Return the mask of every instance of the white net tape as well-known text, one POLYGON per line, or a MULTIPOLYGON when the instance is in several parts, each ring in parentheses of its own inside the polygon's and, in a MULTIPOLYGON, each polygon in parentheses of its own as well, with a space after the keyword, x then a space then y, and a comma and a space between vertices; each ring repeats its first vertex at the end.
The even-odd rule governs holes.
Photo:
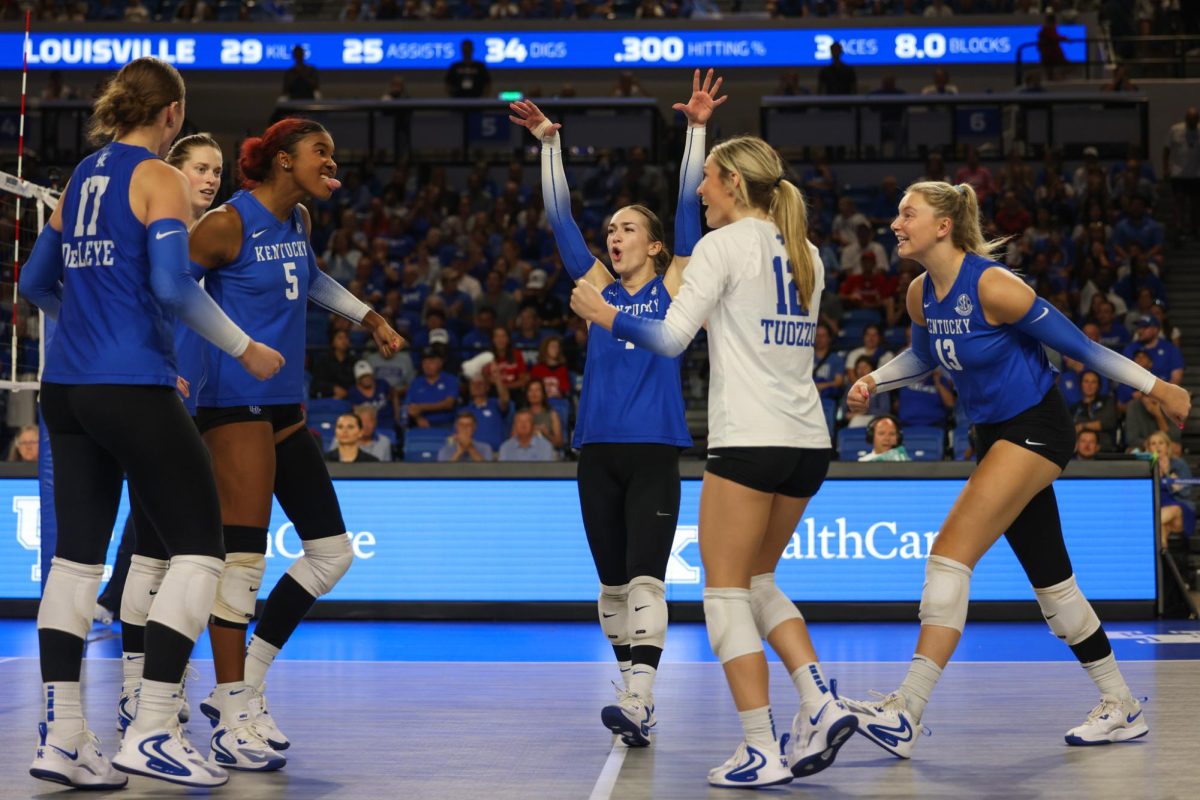
POLYGON ((10 426, 33 420, 33 394, 22 390, 37 389, 43 357, 44 325, 40 312, 26 301, 19 298, 14 280, 14 247, 19 224, 19 261, 24 263, 38 235, 58 200, 58 193, 45 187, 19 179, 11 174, 0 172, 0 284, 0 331, 3 335, 3 346, 0 350, 0 390, 4 395, 4 413, 10 426))

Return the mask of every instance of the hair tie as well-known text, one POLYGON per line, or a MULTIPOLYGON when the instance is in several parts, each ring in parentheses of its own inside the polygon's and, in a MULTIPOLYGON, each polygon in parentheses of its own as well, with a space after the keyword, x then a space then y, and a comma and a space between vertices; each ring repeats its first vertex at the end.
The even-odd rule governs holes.
POLYGON ((773 186, 776 188, 778 188, 783 180, 785 176, 781 175, 774 181, 773 186))
POLYGON ((961 195, 966 196, 966 184, 959 184, 954 186, 954 190, 961 195))

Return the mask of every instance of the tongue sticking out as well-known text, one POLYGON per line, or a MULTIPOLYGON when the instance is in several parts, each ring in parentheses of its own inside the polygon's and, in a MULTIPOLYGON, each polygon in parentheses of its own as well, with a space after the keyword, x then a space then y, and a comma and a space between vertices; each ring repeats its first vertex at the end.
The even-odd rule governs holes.
POLYGON ((325 176, 324 180, 326 184, 331 191, 335 191, 341 187, 342 183, 335 178, 325 176))

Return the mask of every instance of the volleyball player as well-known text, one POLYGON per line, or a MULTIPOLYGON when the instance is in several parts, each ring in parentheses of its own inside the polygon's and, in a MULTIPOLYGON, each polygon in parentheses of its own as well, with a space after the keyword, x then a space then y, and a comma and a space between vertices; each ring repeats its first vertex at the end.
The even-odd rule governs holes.
POLYGON ((353 555, 340 507, 319 446, 306 429, 301 410, 307 300, 368 327, 385 358, 398 350, 403 341, 385 320, 317 267, 310 243, 311 222, 302 202, 314 197, 326 200, 338 186, 333 139, 319 123, 288 117, 243 143, 239 160, 244 190, 200 220, 191 239, 191 259, 204 273, 207 290, 235 321, 260 334, 284 353, 288 362, 275 378, 262 384, 245 380, 223 353, 205 347, 196 421, 211 455, 220 499, 226 557, 209 628, 218 686, 199 707, 214 723, 211 761, 234 769, 271 770, 286 763, 278 752, 291 744, 272 720, 262 693, 266 669, 319 596, 329 592, 352 563, 353 555), (302 539, 303 552, 271 592, 249 648, 245 636, 264 572, 272 493, 302 539))
POLYGON ((1043 615, 1054 634, 1068 644, 1099 690, 1102 698, 1083 723, 1066 732, 1068 745, 1104 744, 1142 737, 1148 732, 1145 716, 1122 676, 1101 622, 1079 589, 1064 545, 1061 521, 1052 484, 1073 455, 1074 425, 1042 346, 1048 346, 1160 401, 1168 416, 1182 426, 1192 404, 1186 390, 1157 378, 1131 361, 1090 340, 1064 316, 991 256, 998 243, 984 241, 978 203, 971 185, 929 181, 909 186, 892 226, 901 257, 918 261, 926 270, 910 284, 906 304, 912 320, 912 346, 894 360, 859 380, 849 391, 851 408, 862 409, 872 394, 915 383, 940 366, 956 385, 960 404, 976 429, 978 465, 945 520, 928 559, 920 607, 921 630, 909 671, 899 689, 873 704, 846 702, 860 716, 860 732, 898 757, 909 758, 920 732, 924 707, 960 639, 967 613, 969 584, 974 566, 1003 533, 1032 584, 1043 615))
POLYGON ((699 192, 712 231, 696 245, 679 293, 661 321, 636 317, 609 304, 592 285, 582 282, 572 292, 572 308, 584 318, 623 340, 665 356, 678 356, 707 321, 711 370, 709 402, 709 454, 700 502, 699 538, 706 579, 704 607, 710 642, 725 671, 746 737, 731 758, 708 774, 709 783, 719 786, 764 787, 823 770, 856 727, 858 720, 839 703, 824 678, 801 614, 775 583, 774 570, 807 505, 827 474, 831 443, 813 374, 813 346, 823 278, 817 249, 806 240, 806 208, 798 188, 786 178, 783 160, 765 141, 747 135, 716 144, 706 160, 699 192), (781 754, 769 703, 767 666, 761 639, 766 638, 785 663, 802 699, 793 725, 791 754, 781 754))
MULTIPOLYGON (((617 687, 617 703, 602 708, 601 721, 628 746, 649 746, 649 733, 656 724, 652 689, 664 644, 668 618, 664 579, 677 525, 680 496, 679 452, 692 444, 683 408, 679 355, 665 358, 615 338, 608 330, 593 329, 590 336, 573 447, 579 450, 578 489, 585 530, 600 582, 598 609, 601 627, 613 648, 624 680, 617 687)), ((638 204, 619 209, 608 224, 607 247, 617 279, 591 254, 571 214, 570 191, 564 173, 558 123, 553 125, 531 101, 512 103, 512 121, 528 129, 542 141, 542 190, 547 213, 564 265, 574 280, 595 286, 608 301, 640 315, 661 320, 679 289, 686 263, 701 232, 697 189, 702 175, 707 121, 726 97, 715 98, 723 80, 709 70, 702 84, 696 69, 690 102, 673 106, 689 119, 676 216, 676 256, 666 250, 662 223, 652 211, 638 204)))
MULTIPOLYGON (((134 545, 120 606, 123 680, 118 706, 118 728, 123 732, 134 716, 144 662, 144 633, 149 610, 169 565, 169 555, 136 496, 131 491, 130 510, 123 537, 134 536, 134 545)), ((188 181, 191 212, 188 222, 192 228, 210 207, 218 191, 223 170, 223 155, 217 142, 208 134, 200 133, 181 138, 173 144, 164 160, 184 174, 188 181)), ((191 392, 199 387, 199 360, 202 340, 188 326, 177 323, 175 327, 175 353, 179 377, 176 384, 189 415, 195 416, 195 395, 191 392)), ((190 717, 185 685, 180 688, 179 722, 187 722, 190 717)))
POLYGON ((41 401, 53 451, 58 540, 37 617, 46 713, 31 775, 80 788, 118 788, 127 782, 115 769, 193 786, 215 787, 229 780, 224 769, 207 764, 185 739, 176 717, 181 679, 193 645, 211 609, 223 563, 218 500, 206 452, 175 391, 177 375, 169 314, 176 315, 242 364, 257 379, 268 379, 283 366, 281 354, 252 340, 218 308, 189 275, 187 251, 189 208, 187 179, 161 159, 184 123, 184 81, 173 67, 155 58, 140 58, 123 67, 95 103, 91 124, 93 139, 107 143, 79 164, 20 276, 22 293, 58 322, 44 364, 41 401), (111 765, 101 754, 82 714, 79 683, 83 648, 115 518, 123 475, 127 475, 155 530, 163 536, 172 561, 149 612, 145 630, 145 663, 139 708, 111 765))

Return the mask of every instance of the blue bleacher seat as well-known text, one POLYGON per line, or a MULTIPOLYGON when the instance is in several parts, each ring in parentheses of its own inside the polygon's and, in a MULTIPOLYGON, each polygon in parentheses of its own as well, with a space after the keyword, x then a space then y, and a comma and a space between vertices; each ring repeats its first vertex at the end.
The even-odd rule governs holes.
POLYGON ((450 428, 434 427, 428 428, 411 428, 406 431, 403 455, 404 461, 436 461, 438 452, 451 434, 450 428))
POLYGON ((866 454, 871 449, 866 442, 866 426, 853 428, 843 428, 838 435, 837 447, 839 460, 846 461, 856 461, 862 455, 866 454))
POLYGON ((317 416, 325 417, 343 414, 351 411, 351 406, 348 400, 332 398, 312 398, 307 401, 306 411, 310 420, 317 416))
POLYGON ((882 315, 880 311, 876 309, 850 309, 843 312, 842 321, 843 328, 852 324, 858 326, 860 330, 868 324, 880 324, 882 321, 882 315))
POLYGON ((961 424, 952 432, 954 458, 957 460, 964 460, 968 449, 970 445, 969 436, 969 425, 961 424))
POLYGON ((910 426, 903 429, 904 447, 914 461, 942 461, 944 451, 945 433, 942 428, 934 426, 910 426))
POLYGON ((547 402, 550 408, 554 410, 560 421, 562 434, 565 442, 570 442, 569 428, 568 426, 570 410, 570 402, 564 398, 548 398, 547 402))
POLYGON ((837 406, 837 402, 830 398, 822 398, 821 401, 823 410, 831 436, 833 437, 836 418, 837 406))

